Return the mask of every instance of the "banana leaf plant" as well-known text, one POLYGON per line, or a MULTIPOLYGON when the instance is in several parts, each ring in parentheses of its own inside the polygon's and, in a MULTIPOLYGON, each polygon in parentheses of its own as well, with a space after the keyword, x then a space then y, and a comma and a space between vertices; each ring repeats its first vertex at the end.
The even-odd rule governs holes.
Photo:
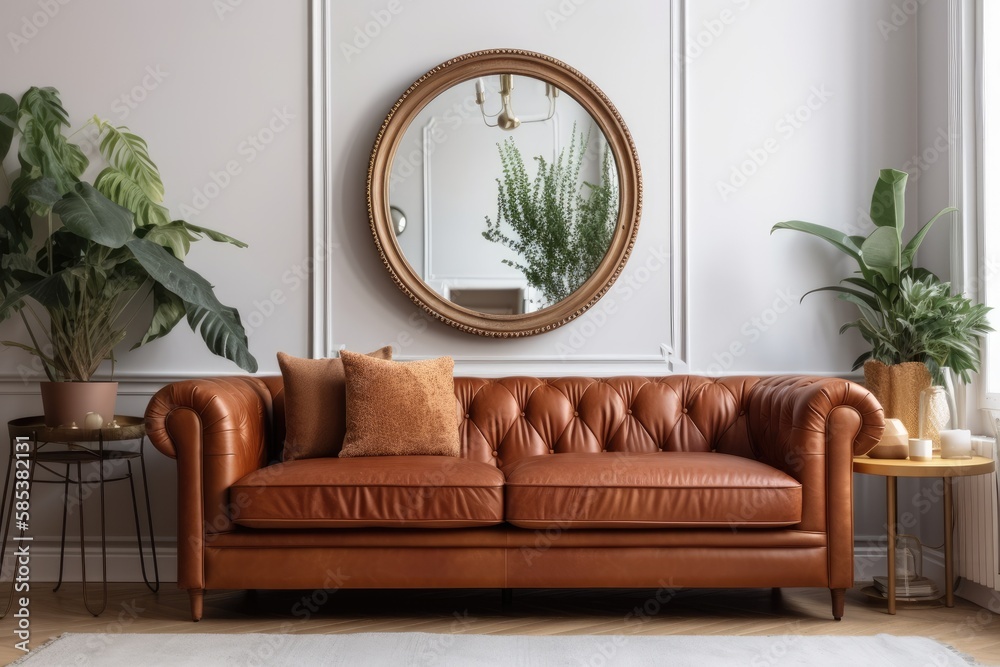
POLYGON ((870 358, 889 365, 913 361, 924 362, 935 378, 942 367, 950 367, 966 384, 981 365, 979 347, 981 337, 992 331, 987 322, 989 308, 962 295, 951 295, 951 286, 926 269, 914 266, 914 258, 924 239, 938 218, 958 210, 952 207, 943 209, 921 227, 907 243, 903 243, 905 216, 904 204, 907 173, 892 169, 882 169, 875 186, 870 207, 870 217, 875 226, 868 236, 848 235, 829 227, 796 220, 777 223, 771 230, 788 229, 803 232, 824 240, 854 260, 859 270, 836 285, 814 289, 806 293, 829 291, 860 309, 860 319, 844 324, 839 333, 855 328, 872 347, 855 360, 853 369, 860 368, 870 358))
POLYGON ((228 359, 250 373, 258 369, 237 310, 220 303, 209 281, 183 263, 192 242, 204 237, 246 248, 245 244, 232 237, 179 220, 172 220, 163 202, 163 182, 145 141, 124 127, 116 127, 95 116, 86 125, 95 125, 105 166, 92 184, 81 179, 90 162, 82 150, 63 133, 71 124, 56 89, 32 87, 17 101, 0 93, 0 171, 10 195, 0 210, 0 321, 17 315, 25 326, 31 344, 1 340, 3 345, 20 348, 39 358, 49 381, 88 381, 105 359, 114 362, 114 349, 126 338, 128 327, 141 324, 145 333, 132 349, 167 335, 183 318, 201 335, 210 351, 228 359), (18 173, 10 177, 1 166, 17 138, 18 173), (151 308, 142 304, 151 299, 151 308))

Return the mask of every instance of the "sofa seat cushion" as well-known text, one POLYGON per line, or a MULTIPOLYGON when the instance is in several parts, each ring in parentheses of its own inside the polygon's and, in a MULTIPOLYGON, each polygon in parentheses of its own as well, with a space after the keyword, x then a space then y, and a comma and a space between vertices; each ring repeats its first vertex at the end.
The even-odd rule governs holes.
POLYGON ((677 527, 694 528, 769 528, 794 525, 801 520, 802 492, 801 484, 788 475, 763 463, 742 457, 712 452, 662 452, 658 453, 563 453, 528 457, 505 466, 505 517, 512 525, 535 529, 623 529, 677 527))
POLYGON ((238 525, 254 528, 332 528, 394 527, 447 528, 497 525, 503 522, 503 474, 494 466, 457 457, 425 456, 397 456, 296 460, 272 465, 249 474, 230 487, 230 502, 238 525))

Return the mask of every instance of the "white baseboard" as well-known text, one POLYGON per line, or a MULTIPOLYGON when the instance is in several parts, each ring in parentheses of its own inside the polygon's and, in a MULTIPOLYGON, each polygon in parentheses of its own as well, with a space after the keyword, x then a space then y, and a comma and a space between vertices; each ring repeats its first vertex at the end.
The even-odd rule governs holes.
MULTIPOLYGON (((993 590, 987 587, 977 583, 963 579, 956 592, 957 595, 978 605, 996 614, 1000 614, 1000 591, 993 590)), ((975 621, 984 625, 990 622, 993 617, 985 618, 981 619, 975 619, 975 621)))
MULTIPOLYGON (((36 538, 29 542, 18 543, 8 540, 0 581, 10 581, 17 565, 13 556, 19 544, 28 544, 29 553, 30 582, 54 582, 58 581, 60 548, 59 538, 36 538)), ((142 571, 134 538, 109 538, 107 542, 107 577, 109 582, 143 582, 142 571)), ((177 578, 177 552, 175 540, 158 539, 156 545, 156 558, 160 582, 175 582, 177 578)), ((72 540, 65 547, 63 582, 82 582, 82 571, 79 544, 72 540)), ((99 581, 102 575, 101 546, 99 537, 95 539, 88 538, 86 567, 88 581, 99 581)), ((144 548, 148 578, 153 581, 153 566, 148 542, 144 548)))

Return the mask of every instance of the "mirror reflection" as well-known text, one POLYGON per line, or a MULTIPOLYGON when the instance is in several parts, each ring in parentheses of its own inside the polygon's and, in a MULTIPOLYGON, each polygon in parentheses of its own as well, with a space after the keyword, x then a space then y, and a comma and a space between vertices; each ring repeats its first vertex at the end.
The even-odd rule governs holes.
POLYGON ((521 75, 499 74, 460 82, 433 98, 411 121, 393 157, 389 186, 389 205, 405 213, 405 232, 395 238, 406 260, 430 288, 453 303, 483 313, 507 315, 529 313, 554 305, 574 292, 595 271, 610 247, 619 215, 619 179, 613 154, 595 120, 570 96, 551 83, 521 75))
POLYGON ((390 217, 392 224, 392 229, 397 237, 405 231, 407 223, 406 215, 400 208, 393 206, 390 209, 390 217))

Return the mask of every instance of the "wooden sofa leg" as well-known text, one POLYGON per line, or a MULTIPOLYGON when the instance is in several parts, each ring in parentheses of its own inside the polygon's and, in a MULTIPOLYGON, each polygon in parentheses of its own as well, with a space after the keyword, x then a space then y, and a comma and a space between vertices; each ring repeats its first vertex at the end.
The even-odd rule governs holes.
POLYGON ((839 622, 843 617, 845 605, 845 595, 846 589, 842 588, 837 589, 830 589, 832 602, 832 608, 834 619, 839 622))
POLYGON ((204 589, 189 589, 190 604, 191 608, 192 620, 196 622, 200 621, 203 615, 204 589))

